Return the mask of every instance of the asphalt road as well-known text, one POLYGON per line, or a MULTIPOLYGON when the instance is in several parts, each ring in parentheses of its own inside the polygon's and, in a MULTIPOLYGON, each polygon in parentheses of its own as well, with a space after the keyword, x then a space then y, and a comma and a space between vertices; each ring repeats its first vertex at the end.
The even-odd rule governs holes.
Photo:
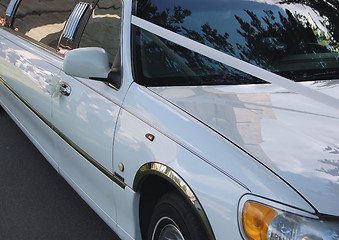
POLYGON ((45 159, 0 106, 0 240, 16 240, 20 239, 29 240, 85 240, 89 239, 106 240, 116 240, 120 239, 116 235, 76 193, 45 159))

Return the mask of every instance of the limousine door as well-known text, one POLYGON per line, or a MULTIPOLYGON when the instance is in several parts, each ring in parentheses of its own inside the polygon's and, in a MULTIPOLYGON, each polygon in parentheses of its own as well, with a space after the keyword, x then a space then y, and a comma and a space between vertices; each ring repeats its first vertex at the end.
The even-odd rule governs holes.
POLYGON ((71 77, 62 72, 63 58, 62 54, 71 48, 91 46, 97 46, 104 47, 113 60, 119 47, 120 39, 120 26, 121 6, 120 1, 104 0, 97 1, 87 0, 80 1, 76 0, 12 0, 10 6, 16 9, 5 12, 11 14, 5 19, 9 31, 0 29, 0 66, 9 69, 1 76, 1 81, 14 96, 20 100, 13 101, 17 104, 11 108, 17 116, 27 114, 20 119, 28 130, 42 147, 46 157, 56 162, 52 164, 77 191, 97 212, 112 228, 116 221, 116 214, 113 193, 114 180, 118 185, 123 186, 113 172, 112 154, 113 140, 115 125, 120 108, 123 92, 109 87, 106 83, 71 77), (82 22, 87 24, 85 29, 77 28, 82 16, 91 17, 82 22), (76 21, 71 21, 64 27, 69 15, 74 16, 76 21), (80 42, 72 42, 74 36, 80 42), (65 44, 73 43, 72 47, 65 44))
POLYGON ((57 91, 58 75, 61 71, 62 61, 55 53, 52 48, 53 42, 51 35, 58 31, 62 31, 62 26, 57 25, 61 21, 62 14, 57 18, 52 18, 56 23, 55 27, 49 28, 44 25, 43 21, 51 17, 52 11, 46 14, 42 14, 37 18, 38 12, 40 6, 36 6, 35 12, 30 7, 30 1, 21 0, 19 9, 16 9, 19 1, 12 0, 8 6, 6 13, 7 21, 9 28, 2 27, 0 37, 0 62, 1 74, 0 83, 3 90, 2 97, 6 103, 7 110, 14 115, 17 122, 27 135, 56 169, 58 168, 58 162, 55 156, 53 141, 54 133, 51 126, 52 119, 51 112, 51 99, 57 91), (17 12, 17 18, 13 21, 13 12, 17 12))
MULTIPOLYGON (((81 189, 80 193, 101 216, 108 224, 112 224, 112 218, 115 223, 116 213, 114 205, 113 188, 114 181, 119 184, 113 170, 112 155, 114 131, 121 104, 120 92, 103 82, 69 76, 61 71, 60 78, 61 82, 59 96, 52 99, 52 114, 53 124, 59 133, 60 137, 56 143, 57 151, 61 160, 59 166, 61 174, 77 189, 81 189)), ((111 56, 115 55, 119 49, 121 5, 111 0, 100 0, 91 13, 79 42, 79 47, 104 47, 111 56)), ((80 3, 75 8, 65 27, 58 47, 68 50, 66 44, 70 44, 79 37, 75 33, 76 25, 81 23, 81 15, 86 14, 86 4, 80 3), (70 24, 76 24, 72 31, 70 24)))

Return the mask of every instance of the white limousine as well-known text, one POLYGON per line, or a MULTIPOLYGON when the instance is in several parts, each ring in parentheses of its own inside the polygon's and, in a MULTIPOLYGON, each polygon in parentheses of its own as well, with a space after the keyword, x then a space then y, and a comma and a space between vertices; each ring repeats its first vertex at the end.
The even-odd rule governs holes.
POLYGON ((2 110, 8 113, 54 168, 122 239, 165 240, 288 240, 339 240, 339 0, 304 1, 300 0, 79 0, 0 0, 0 102, 2 110))

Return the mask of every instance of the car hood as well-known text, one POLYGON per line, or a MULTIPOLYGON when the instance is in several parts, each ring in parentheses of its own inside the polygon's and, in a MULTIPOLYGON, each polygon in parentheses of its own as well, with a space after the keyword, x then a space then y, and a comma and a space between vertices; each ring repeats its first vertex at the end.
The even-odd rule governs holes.
MULTIPOLYGON (((339 108, 332 107, 310 98, 270 84, 263 84, 259 85, 219 86, 177 87, 155 87, 150 89, 193 116, 246 151, 271 169, 291 185, 311 203, 320 213, 339 216, 339 108)), ((320 91, 335 98, 339 98, 339 80, 299 83, 316 91, 320 91)))

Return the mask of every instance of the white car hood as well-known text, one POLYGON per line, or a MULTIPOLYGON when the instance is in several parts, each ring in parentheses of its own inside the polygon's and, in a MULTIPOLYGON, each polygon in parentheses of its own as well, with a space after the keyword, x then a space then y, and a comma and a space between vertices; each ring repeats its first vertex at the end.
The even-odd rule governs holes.
MULTIPOLYGON (((262 162, 283 178, 305 197, 320 213, 339 216, 339 108, 334 108, 318 101, 270 84, 260 85, 219 86, 177 87, 164 87, 150 88, 156 93, 179 107, 215 130, 231 141, 239 146, 262 162)), ((316 91, 320 91, 335 98, 339 98, 339 80, 300 83, 316 91)))

